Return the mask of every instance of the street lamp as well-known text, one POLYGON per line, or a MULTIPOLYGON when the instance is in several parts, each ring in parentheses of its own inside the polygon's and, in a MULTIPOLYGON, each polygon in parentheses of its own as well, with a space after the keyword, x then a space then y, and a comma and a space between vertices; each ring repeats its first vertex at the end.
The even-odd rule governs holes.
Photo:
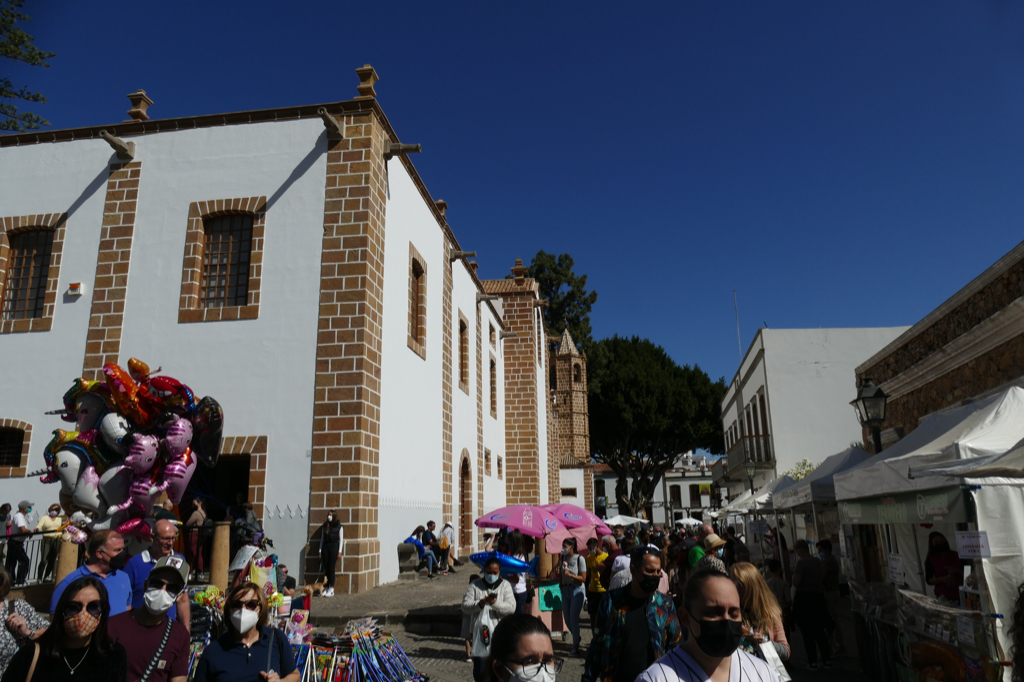
POLYGON ((753 496, 754 490, 754 478, 756 471, 756 467, 754 461, 748 460, 745 465, 746 474, 749 480, 751 493, 753 496))
POLYGON ((862 425, 869 427, 872 431, 875 454, 881 453, 882 448, 880 429, 880 425, 884 422, 888 397, 881 388, 874 383, 872 379, 865 377, 858 392, 857 398, 850 403, 856 407, 862 425))

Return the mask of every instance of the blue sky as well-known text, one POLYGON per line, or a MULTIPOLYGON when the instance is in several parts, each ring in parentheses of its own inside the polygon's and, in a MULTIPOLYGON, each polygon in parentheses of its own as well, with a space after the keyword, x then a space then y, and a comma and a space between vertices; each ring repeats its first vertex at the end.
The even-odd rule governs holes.
POLYGON ((127 93, 143 87, 156 102, 150 113, 160 118, 344 100, 356 96, 354 68, 370 62, 379 72, 378 98, 403 141, 424 144, 415 162, 434 197, 448 200, 450 221, 464 248, 478 251, 483 277, 503 277, 517 256, 527 260, 539 249, 571 253, 600 296, 592 315, 595 337, 639 334, 664 346, 675 359, 731 379, 738 362, 732 292, 737 289, 744 350, 757 328, 911 325, 1024 239, 1024 4, 1005 2, 827 2, 473 3, 65 2, 29 1, 26 8, 38 46, 59 53, 48 70, 1 66, 15 80, 44 92, 50 103, 36 108, 58 128, 112 123, 126 118, 127 93))

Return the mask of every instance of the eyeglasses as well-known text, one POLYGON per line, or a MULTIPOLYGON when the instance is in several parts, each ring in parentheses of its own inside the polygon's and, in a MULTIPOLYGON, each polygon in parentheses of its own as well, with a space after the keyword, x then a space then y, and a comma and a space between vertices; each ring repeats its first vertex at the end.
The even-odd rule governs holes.
POLYGON ((150 578, 146 581, 147 587, 165 590, 171 593, 178 594, 183 590, 183 585, 176 582, 171 582, 155 578, 150 578))
POLYGON ((245 601, 241 601, 236 604, 240 607, 243 607, 251 611, 255 611, 259 610, 260 606, 260 601, 256 599, 245 601))
POLYGON ((178 536, 176 533, 175 535, 168 537, 156 535, 155 539, 161 542, 172 542, 176 540, 178 536))
POLYGON ((97 618, 102 617, 102 604, 98 599, 85 604, 75 601, 70 601, 64 609, 63 614, 65 619, 70 618, 80 613, 84 607, 87 613, 97 618))
MULTIPOLYGON (((549 673, 557 675, 563 667, 564 660, 560 658, 554 657, 550 659, 539 663, 515 661, 507 661, 510 663, 521 666, 521 672, 520 677, 526 679, 531 679, 538 675, 542 667, 549 673)), ((514 672, 506 666, 510 673, 514 672)))

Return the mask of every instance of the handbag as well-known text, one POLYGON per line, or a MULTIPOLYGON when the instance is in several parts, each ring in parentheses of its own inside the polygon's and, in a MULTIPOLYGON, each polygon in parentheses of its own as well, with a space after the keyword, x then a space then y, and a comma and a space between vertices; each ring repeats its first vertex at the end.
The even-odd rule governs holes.
POLYGON ((477 619, 473 633, 473 638, 471 650, 471 657, 486 658, 489 654, 491 642, 491 637, 496 621, 492 613, 489 605, 485 605, 482 609, 477 619))
POLYGON ((786 669, 773 644, 771 641, 759 643, 761 656, 776 672, 780 682, 791 682, 792 678, 786 669))

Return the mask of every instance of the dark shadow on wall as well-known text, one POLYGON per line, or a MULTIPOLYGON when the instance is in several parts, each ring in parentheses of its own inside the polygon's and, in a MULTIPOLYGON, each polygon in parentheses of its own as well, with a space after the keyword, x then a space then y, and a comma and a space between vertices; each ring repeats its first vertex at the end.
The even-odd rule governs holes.
POLYGON ((274 205, 295 182, 298 181, 327 150, 327 133, 325 129, 317 139, 313 147, 310 151, 299 163, 293 170, 283 184, 269 198, 266 205, 266 210, 269 211, 274 205))

